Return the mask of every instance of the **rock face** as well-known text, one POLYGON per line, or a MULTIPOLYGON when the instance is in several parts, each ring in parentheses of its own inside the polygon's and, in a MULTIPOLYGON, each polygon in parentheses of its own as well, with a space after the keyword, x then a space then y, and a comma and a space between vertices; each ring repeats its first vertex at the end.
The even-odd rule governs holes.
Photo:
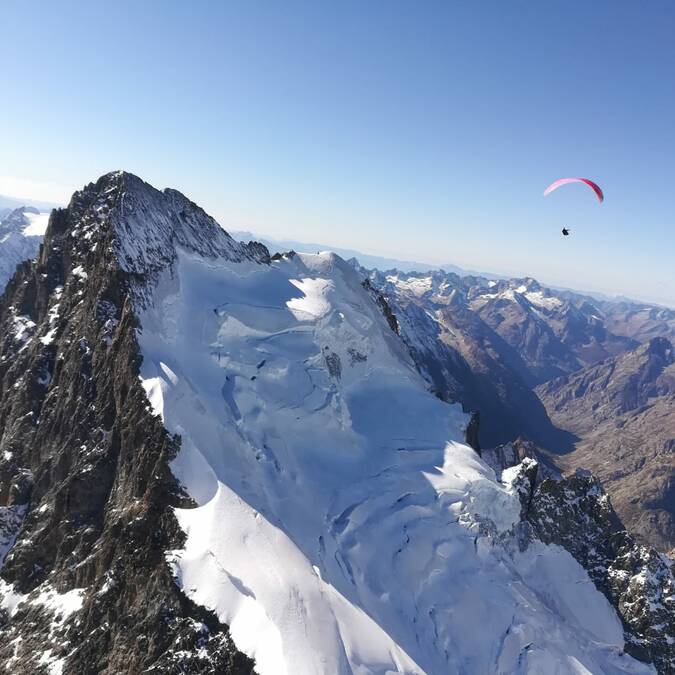
POLYGON ((675 466, 675 351, 667 338, 653 338, 649 342, 626 354, 607 360, 576 373, 544 384, 537 390, 551 417, 557 424, 580 437, 573 453, 556 458, 557 463, 564 468, 584 467, 591 470, 607 489, 624 524, 643 541, 648 542, 662 550, 669 550, 675 546, 675 493, 672 485, 675 466))
POLYGON ((545 479, 528 495, 527 518, 537 536, 543 541, 559 545, 567 549, 588 572, 596 585, 617 609, 624 626, 626 638, 626 650, 641 660, 652 661, 660 673, 672 673, 675 669, 675 581, 673 577, 671 561, 650 547, 641 545, 623 528, 599 482, 588 473, 580 472, 560 481, 545 479))
POLYGON ((627 652, 640 660, 652 662, 660 673, 672 673, 675 667, 675 580, 672 561, 652 548, 641 544, 624 529, 600 483, 589 472, 580 470, 565 479, 539 461, 537 450, 528 443, 518 442, 486 453, 485 458, 501 477, 516 489, 522 504, 520 531, 521 545, 526 548, 533 539, 563 547, 583 566, 597 587, 616 609, 624 628, 627 652))
POLYGON ((523 439, 517 439, 517 441, 481 451, 481 458, 500 476, 505 469, 524 463, 531 465, 533 461, 538 466, 532 482, 533 487, 548 477, 557 481, 563 477, 542 451, 530 441, 523 439))
POLYGON ((131 175, 116 172, 75 194, 68 208, 53 212, 39 259, 21 264, 0 302, 0 561, 5 554, 1 572, 0 661, 12 672, 135 673, 151 668, 159 672, 252 673, 252 662, 234 649, 226 627, 211 613, 192 604, 178 589, 165 562, 165 551, 180 546, 183 537, 170 507, 185 502, 168 466, 180 442, 167 434, 159 420, 151 416, 138 378, 139 356, 131 301, 142 281, 171 259, 174 241, 208 256, 214 251, 261 259, 265 253, 233 242, 211 219, 177 192, 157 192, 131 175))

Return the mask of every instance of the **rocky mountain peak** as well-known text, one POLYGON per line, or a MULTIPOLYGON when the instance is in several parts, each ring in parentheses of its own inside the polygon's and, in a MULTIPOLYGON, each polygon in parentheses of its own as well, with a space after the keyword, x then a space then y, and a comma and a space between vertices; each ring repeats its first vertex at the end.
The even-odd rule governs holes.
POLYGON ((152 666, 159 672, 206 672, 251 673, 252 663, 234 649, 225 626, 211 613, 190 603, 178 590, 164 560, 165 551, 181 545, 182 537, 171 509, 184 499, 167 465, 179 444, 150 413, 138 376, 139 357, 134 291, 175 258, 177 247, 200 247, 206 257, 224 253, 262 262, 259 250, 232 241, 207 214, 174 193, 158 192, 131 174, 115 171, 74 194, 67 208, 53 211, 38 259, 21 262, 0 299, 0 626, 0 664, 11 664, 11 672, 141 672, 152 666), (215 245, 206 251, 207 235, 215 239, 215 245))
POLYGON ((69 220, 73 225, 71 231, 65 234, 73 239, 73 249, 85 257, 100 245, 113 252, 122 270, 137 275, 154 274, 175 260, 177 246, 209 258, 222 257, 231 260, 251 260, 257 262, 269 262, 269 254, 264 247, 237 242, 228 235, 213 218, 177 190, 169 189, 159 191, 134 174, 118 171, 106 174, 74 195, 67 210, 74 217, 69 220))

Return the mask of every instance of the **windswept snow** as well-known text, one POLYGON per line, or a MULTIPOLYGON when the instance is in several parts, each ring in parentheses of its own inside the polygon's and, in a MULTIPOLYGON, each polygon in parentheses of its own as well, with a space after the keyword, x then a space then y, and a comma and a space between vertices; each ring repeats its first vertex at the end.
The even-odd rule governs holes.
POLYGON ((72 269, 71 272, 73 275, 83 280, 87 280, 88 276, 87 272, 84 270, 83 266, 79 265, 72 269))
POLYGON ((259 675, 534 673, 649 673, 653 670, 623 654, 623 629, 612 608, 566 550, 534 542, 522 552, 512 528, 519 521, 520 501, 510 485, 498 482, 492 469, 461 441, 466 420, 459 407, 448 405, 429 393, 398 337, 391 330, 354 270, 332 254, 289 256, 269 265, 209 258, 179 250, 173 263, 156 280, 153 296, 140 312, 141 377, 151 405, 170 432, 182 435, 181 451, 171 467, 199 507, 176 512, 187 539, 184 549, 167 554, 178 583, 194 601, 212 609, 229 625, 237 647, 254 657, 259 675))

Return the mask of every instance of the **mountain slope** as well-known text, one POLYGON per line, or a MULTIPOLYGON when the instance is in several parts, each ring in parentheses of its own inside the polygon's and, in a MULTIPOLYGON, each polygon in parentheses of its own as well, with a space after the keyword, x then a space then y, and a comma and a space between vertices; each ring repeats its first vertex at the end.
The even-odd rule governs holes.
POLYGON ((437 392, 447 400, 461 402, 466 410, 479 411, 481 416, 478 434, 481 447, 491 447, 525 436, 542 446, 563 449, 569 447, 571 438, 552 424, 543 406, 532 390, 532 384, 537 381, 529 360, 499 332, 499 326, 493 327, 472 306, 472 297, 495 286, 496 282, 438 272, 427 275, 371 272, 358 268, 362 274, 368 274, 369 282, 382 293, 393 308, 401 327, 401 332, 418 366, 437 392))
POLYGON ((615 335, 625 337, 643 343, 655 337, 665 337, 672 341, 675 340, 675 309, 671 308, 624 300, 618 301, 600 300, 573 293, 561 292, 561 296, 568 298, 578 307, 587 306, 593 307, 595 312, 600 315, 607 330, 615 335))
POLYGON ((190 598, 215 610, 230 627, 236 644, 255 657, 259 673, 428 672, 530 672, 534 667, 570 669, 583 662, 593 673, 640 669, 615 657, 621 631, 606 603, 566 552, 533 542, 521 552, 510 529, 520 520, 520 499, 508 484, 500 484, 472 450, 461 444, 465 419, 460 411, 430 395, 408 356, 354 271, 334 255, 286 255, 267 267, 223 261, 217 264, 178 252, 177 264, 157 281, 152 298, 140 316, 144 388, 169 430, 182 436, 181 451, 171 467, 200 507, 177 512, 188 543, 170 557, 177 577, 190 598), (528 605, 519 601, 521 583, 530 590, 528 605), (616 645, 607 651, 596 642, 616 645), (527 652, 533 639, 539 647, 527 652))
POLYGON ((671 488, 675 467, 671 461, 675 432, 673 417, 675 409, 667 372, 661 376, 656 355, 667 344, 675 325, 674 311, 630 302, 614 303, 544 288, 532 279, 491 281, 442 273, 414 274, 369 272, 370 282, 384 294, 397 316, 401 331, 417 364, 437 392, 449 400, 460 401, 467 409, 480 411, 479 441, 484 448, 524 437, 551 451, 555 462, 563 469, 589 468, 604 482, 629 530, 664 551, 675 547, 672 515, 675 511, 671 488), (536 390, 545 408, 530 387, 539 384, 536 390), (638 340, 648 339, 648 344, 640 346, 638 340))
POLYGON ((22 262, 36 257, 46 228, 49 215, 31 207, 20 207, 6 214, 0 221, 0 293, 4 288, 7 282, 13 275, 17 266, 22 262))
POLYGON ((537 384, 566 373, 573 372, 584 366, 634 347, 638 343, 624 336, 617 336, 607 330, 597 307, 587 301, 579 303, 573 293, 564 295, 543 287, 532 278, 501 281, 489 284, 487 290, 474 286, 469 293, 470 306, 520 354, 528 365, 532 384, 537 384))
MULTIPOLYGON (((566 540, 551 513, 585 504, 567 484, 540 482, 534 461, 495 470, 463 443, 468 416, 431 393, 399 336, 387 305, 348 264, 332 254, 270 257, 264 246, 238 244, 198 207, 176 191, 159 192, 130 174, 113 173, 75 194, 68 209, 53 212, 39 260, 22 264, 0 300, 0 634, 0 661, 10 672, 247 673, 272 673, 521 673, 544 672, 652 673, 651 660, 665 673, 673 661, 673 641, 662 615, 648 603, 673 582, 668 566, 660 565, 658 583, 634 594, 648 607, 638 623, 620 604, 633 595, 607 592, 583 567, 588 562, 566 540)), ((650 569, 630 542, 626 551, 637 559, 627 579, 647 577, 650 569)), ((581 543, 590 550, 602 540, 582 534, 581 543)))
POLYGON ((461 401, 465 409, 480 412, 478 436, 481 447, 491 447, 523 435, 544 446, 566 447, 570 440, 552 425, 544 408, 529 386, 527 365, 510 345, 466 305, 461 292, 462 282, 457 277, 439 273, 417 283, 409 279, 372 272, 368 277, 371 283, 383 293, 397 316, 402 336, 406 342, 417 365, 444 400, 461 401))
MULTIPOLYGON (((137 322, 129 299, 132 286, 140 281, 143 256, 129 262, 120 219, 130 226, 140 180, 114 173, 74 195, 68 209, 53 212, 39 260, 22 264, 0 300, 0 552, 0 663, 11 673, 136 673, 152 667, 164 673, 195 672, 251 673, 253 664, 233 647, 226 628, 215 616, 190 603, 177 588, 164 560, 165 551, 185 541, 170 506, 186 503, 166 463, 177 452, 177 443, 148 412, 138 373, 137 322)), ((184 237, 192 218, 199 218, 202 236, 230 245, 227 236, 195 207, 183 213, 173 196, 147 191, 146 197, 154 199, 170 241, 179 227, 184 237)), ((139 226, 132 237, 148 251, 160 228, 146 232, 139 226)), ((246 248, 232 242, 232 248, 248 256, 246 248)))
POLYGON ((583 466, 599 477, 611 495, 617 511, 628 528, 643 539, 665 551, 675 547, 675 495, 673 488, 675 437, 675 351, 670 341, 664 338, 655 338, 631 352, 602 362, 572 375, 557 379, 540 386, 537 391, 554 421, 580 438, 573 453, 556 458, 557 463, 565 468, 583 466))

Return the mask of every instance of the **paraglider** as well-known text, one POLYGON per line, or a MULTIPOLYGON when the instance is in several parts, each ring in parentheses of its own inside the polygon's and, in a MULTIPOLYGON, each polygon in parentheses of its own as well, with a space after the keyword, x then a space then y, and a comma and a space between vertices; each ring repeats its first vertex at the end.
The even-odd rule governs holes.
MULTIPOLYGON (((543 195, 547 196, 560 187, 567 184, 574 183, 581 183, 586 185, 593 190, 599 202, 603 202, 604 196, 602 189, 594 182, 586 178, 577 177, 575 178, 562 178, 555 181, 546 188, 543 195)), ((561 231, 564 237, 569 236, 570 230, 564 227, 563 227, 561 231)))
POLYGON ((548 186, 544 192, 545 197, 560 187, 567 184, 574 183, 582 183, 590 187, 594 191, 599 202, 603 202, 604 196, 600 187, 594 182, 589 179, 577 177, 579 178, 564 178, 556 180, 548 186))

